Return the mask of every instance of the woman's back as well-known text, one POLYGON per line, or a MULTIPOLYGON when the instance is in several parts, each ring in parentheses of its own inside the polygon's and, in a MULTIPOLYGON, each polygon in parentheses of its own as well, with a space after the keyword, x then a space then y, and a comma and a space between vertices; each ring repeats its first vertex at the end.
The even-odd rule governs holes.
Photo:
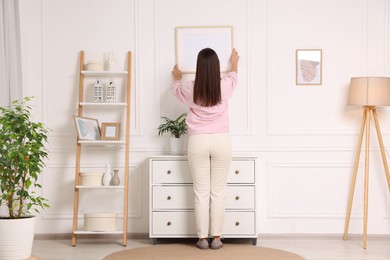
POLYGON ((189 109, 186 121, 189 135, 200 134, 223 133, 229 132, 229 120, 228 101, 232 96, 237 84, 238 75, 237 74, 237 68, 239 57, 234 48, 230 58, 231 66, 231 70, 228 74, 221 78, 220 73, 219 59, 215 51, 209 48, 205 48, 199 52, 197 59, 197 67, 194 81, 181 82, 182 73, 176 64, 173 70, 173 74, 175 81, 172 87, 173 94, 183 103, 187 105, 189 109))
POLYGON ((237 85, 238 75, 234 72, 230 72, 220 80, 220 87, 221 99, 219 103, 213 106, 204 106, 196 104, 193 97, 194 89, 194 81, 185 82, 177 81, 172 85, 172 91, 178 99, 189 107, 189 109, 186 121, 188 126, 188 131, 189 135, 195 134, 214 133, 222 133, 229 132, 229 121, 228 100, 232 95, 237 85))

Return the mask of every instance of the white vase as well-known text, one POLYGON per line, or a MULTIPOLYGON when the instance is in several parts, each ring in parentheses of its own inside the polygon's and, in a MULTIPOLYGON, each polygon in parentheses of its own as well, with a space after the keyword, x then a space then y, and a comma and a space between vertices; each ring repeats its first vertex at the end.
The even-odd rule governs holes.
POLYGON ((103 176, 103 185, 106 186, 110 186, 112 177, 111 168, 110 164, 106 164, 106 168, 105 172, 103 176))
POLYGON ((0 260, 17 260, 30 258, 31 256, 34 234, 36 216, 31 217, 24 218, 18 219, 0 219, 0 260))
POLYGON ((170 142, 171 154, 176 155, 181 155, 185 154, 185 139, 183 138, 170 138, 170 142))

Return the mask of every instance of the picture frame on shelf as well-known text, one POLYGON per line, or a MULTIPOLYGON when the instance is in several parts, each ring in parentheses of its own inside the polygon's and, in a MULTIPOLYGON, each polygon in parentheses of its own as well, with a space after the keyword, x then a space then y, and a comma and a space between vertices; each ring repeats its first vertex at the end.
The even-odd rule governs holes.
POLYGON ((101 136, 99 124, 97 119, 85 117, 78 116, 74 116, 74 120, 77 132, 78 139, 81 140, 100 140, 101 136))
POLYGON ((101 126, 102 132, 101 139, 104 140, 119 140, 120 128, 120 123, 111 123, 103 122, 101 126))
POLYGON ((322 49, 296 49, 296 85, 322 85, 322 49))
POLYGON ((233 46, 233 26, 190 26, 188 27, 175 27, 176 47, 176 62, 183 73, 195 73, 197 57, 199 51, 205 48, 211 48, 216 52, 219 58, 221 72, 226 72, 229 70, 230 66, 229 60, 233 46))

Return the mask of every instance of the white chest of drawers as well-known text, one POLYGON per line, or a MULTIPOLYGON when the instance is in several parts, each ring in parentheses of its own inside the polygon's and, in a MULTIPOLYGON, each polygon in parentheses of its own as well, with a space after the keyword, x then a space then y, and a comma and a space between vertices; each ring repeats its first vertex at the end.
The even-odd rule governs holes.
MULTIPOLYGON (((157 156, 149 158, 149 235, 153 244, 157 244, 157 238, 197 237, 195 227, 194 204, 193 206, 194 196, 192 184, 192 180, 186 156, 157 156)), ((229 173, 226 199, 225 220, 223 233, 223 237, 228 238, 251 238, 252 244, 256 245, 258 236, 257 229, 256 182, 255 169, 256 171, 256 157, 238 156, 234 156, 229 173)))

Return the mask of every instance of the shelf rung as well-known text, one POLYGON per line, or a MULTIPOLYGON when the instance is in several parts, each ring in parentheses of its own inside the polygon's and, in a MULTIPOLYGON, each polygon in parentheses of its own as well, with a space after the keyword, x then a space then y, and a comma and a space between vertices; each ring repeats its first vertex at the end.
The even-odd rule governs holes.
POLYGON ((124 189, 125 187, 121 185, 119 186, 87 186, 77 185, 76 188, 81 189, 124 189))
POLYGON ((78 140, 78 143, 83 144, 89 144, 93 145, 95 144, 99 145, 106 144, 111 144, 109 145, 114 144, 122 144, 120 145, 126 144, 126 141, 119 140, 119 141, 100 140, 78 140))
POLYGON ((123 234, 123 231, 88 231, 78 230, 73 233, 75 234, 123 234))
POLYGON ((83 71, 79 72, 85 76, 119 76, 124 76, 128 75, 128 72, 126 71, 93 71, 81 70, 83 71))
POLYGON ((98 106, 105 107, 126 107, 127 105, 126 103, 122 102, 111 102, 113 103, 107 102, 80 102, 80 106, 89 106, 100 107, 98 106))

